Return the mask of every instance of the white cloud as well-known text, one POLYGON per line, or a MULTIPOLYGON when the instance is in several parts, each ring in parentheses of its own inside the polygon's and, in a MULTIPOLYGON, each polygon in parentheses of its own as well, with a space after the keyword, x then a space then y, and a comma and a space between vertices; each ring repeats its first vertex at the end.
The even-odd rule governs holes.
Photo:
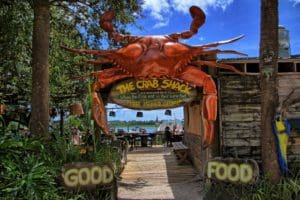
POLYGON ((169 18, 165 19, 162 21, 157 22, 153 27, 154 28, 158 28, 166 26, 169 24, 169 18))
POLYGON ((169 13, 170 9, 170 6, 168 1, 166 0, 145 0, 142 5, 142 7, 145 11, 146 10, 150 11, 151 16, 155 19, 159 21, 162 21, 164 19, 164 15, 169 13))
POLYGON ((300 3, 300 0, 289 0, 295 3, 293 4, 294 6, 299 3, 300 3))
MULTIPOLYGON (((210 7, 216 8, 220 8, 224 10, 235 0, 144 0, 142 7, 144 10, 149 11, 151 16, 156 20, 157 20, 157 24, 153 28, 157 28, 168 25, 169 21, 170 18, 172 13, 171 12, 172 9, 177 11, 180 12, 187 14, 189 13, 189 9, 192 5, 196 5, 200 7, 205 11, 210 7)), ((300 1, 300 0, 292 0, 298 2, 300 1)))

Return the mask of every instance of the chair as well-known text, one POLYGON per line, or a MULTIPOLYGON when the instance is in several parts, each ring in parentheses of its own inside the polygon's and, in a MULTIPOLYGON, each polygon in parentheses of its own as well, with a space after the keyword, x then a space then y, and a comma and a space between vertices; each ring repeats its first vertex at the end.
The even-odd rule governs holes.
POLYGON ((135 145, 135 138, 133 134, 129 134, 131 135, 126 135, 125 138, 128 142, 130 147, 130 151, 131 149, 132 151, 135 145))
POLYGON ((135 134, 133 134, 134 146, 137 150, 138 145, 139 146, 141 146, 141 137, 135 134))
POLYGON ((153 144, 156 145, 156 134, 150 134, 147 138, 147 142, 149 143, 152 148, 153 144))

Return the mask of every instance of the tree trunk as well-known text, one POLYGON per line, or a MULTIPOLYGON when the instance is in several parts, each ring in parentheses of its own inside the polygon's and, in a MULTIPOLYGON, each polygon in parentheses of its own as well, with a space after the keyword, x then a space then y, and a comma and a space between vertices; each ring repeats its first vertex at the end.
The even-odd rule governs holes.
POLYGON ((49 0, 33 0, 34 14, 34 24, 33 28, 32 49, 32 103, 31 108, 32 110, 30 124, 30 128, 31 134, 46 137, 48 137, 49 113, 49 68, 48 63, 49 41, 49 34, 50 22, 49 17, 50 7, 49 0))
POLYGON ((280 178, 280 173, 277 154, 276 153, 276 144, 275 137, 272 130, 272 121, 274 118, 276 113, 276 109, 278 105, 277 73, 278 47, 278 0, 261 0, 261 22, 260 45, 260 53, 261 85, 261 122, 262 134, 261 138, 262 154, 262 165, 264 174, 274 183, 278 182, 280 178))

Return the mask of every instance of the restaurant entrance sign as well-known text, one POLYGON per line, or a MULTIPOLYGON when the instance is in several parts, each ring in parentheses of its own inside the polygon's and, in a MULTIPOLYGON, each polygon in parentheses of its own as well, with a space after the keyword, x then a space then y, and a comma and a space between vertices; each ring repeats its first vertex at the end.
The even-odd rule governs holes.
POLYGON ((178 80, 172 79, 150 78, 152 79, 130 79, 123 81, 119 83, 113 87, 110 93, 110 99, 115 103, 129 108, 136 109, 152 110, 153 109, 160 109, 176 107, 180 106, 192 101, 196 98, 197 94, 196 89, 183 82, 178 80))

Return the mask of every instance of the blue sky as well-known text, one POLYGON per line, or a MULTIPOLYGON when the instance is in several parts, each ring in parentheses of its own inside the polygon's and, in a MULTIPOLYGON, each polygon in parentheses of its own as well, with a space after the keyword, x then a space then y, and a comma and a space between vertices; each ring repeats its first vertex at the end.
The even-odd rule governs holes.
MULTIPOLYGON (((138 20, 137 24, 143 27, 143 30, 131 26, 129 30, 133 35, 162 35, 184 31, 189 29, 190 24, 192 20, 189 13, 189 6, 196 5, 202 8, 206 15, 206 23, 199 29, 198 33, 188 40, 181 40, 181 42, 190 45, 198 45, 217 41, 226 40, 244 34, 244 38, 232 44, 220 46, 221 49, 226 49, 239 51, 247 54, 251 57, 257 57, 259 50, 260 12, 260 0, 144 0, 143 9, 142 13, 144 17, 138 20)), ((289 31, 291 50, 292 55, 300 54, 300 0, 279 0, 279 24, 284 26, 289 31)), ((125 117, 128 120, 155 120, 157 116, 160 119, 170 119, 172 118, 183 119, 182 108, 173 109, 173 116, 164 116, 164 110, 152 111, 144 111, 144 118, 135 118, 136 112, 126 109, 121 109, 115 110, 118 114, 113 118, 109 117, 109 120, 124 120, 125 117)), ((230 57, 237 57, 234 55, 227 55, 230 57)), ((109 105, 109 107, 114 107, 114 105, 109 105)))
MULTIPOLYGON (((131 33, 135 35, 156 35, 167 34, 175 32, 181 32, 189 29, 191 19, 188 8, 192 5, 196 5, 202 8, 206 15, 206 21, 204 25, 200 27, 199 32, 190 39, 181 41, 182 42, 190 45, 194 45, 224 40, 243 34, 246 36, 243 39, 235 43, 221 46, 222 49, 234 49, 245 53, 249 56, 258 56, 260 21, 260 0, 144 0, 143 13, 144 17, 139 20, 138 24, 145 28, 144 30, 132 29, 131 33)), ((290 31, 292 54, 300 54, 300 0, 279 0, 279 24, 284 26, 290 31)))

